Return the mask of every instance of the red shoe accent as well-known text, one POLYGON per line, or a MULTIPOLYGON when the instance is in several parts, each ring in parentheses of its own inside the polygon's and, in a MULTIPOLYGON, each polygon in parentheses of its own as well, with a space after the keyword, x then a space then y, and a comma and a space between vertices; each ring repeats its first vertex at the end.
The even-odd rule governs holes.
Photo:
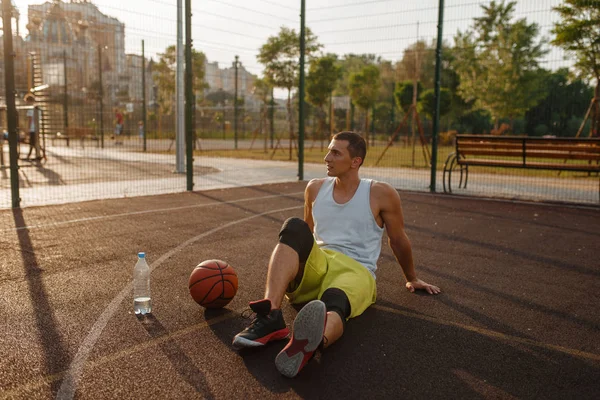
POLYGON ((289 330, 286 326, 286 328, 280 330, 272 333, 268 335, 256 340, 256 342, 258 342, 264 344, 272 340, 280 340, 286 338, 289 334, 289 330))
POLYGON ((277 369, 286 377, 295 377, 299 372, 310 360, 322 341, 327 318, 327 313, 325 304, 319 300, 315 300, 310 302, 300 310, 294 322, 293 333, 289 342, 281 352, 276 357, 275 362, 277 369))

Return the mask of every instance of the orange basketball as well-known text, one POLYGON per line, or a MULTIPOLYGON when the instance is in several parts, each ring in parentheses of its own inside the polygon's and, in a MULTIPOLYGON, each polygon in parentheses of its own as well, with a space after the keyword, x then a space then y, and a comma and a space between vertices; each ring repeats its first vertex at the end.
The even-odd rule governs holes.
POLYGON ((195 267, 190 276, 189 281, 189 290, 192 297, 197 303, 206 308, 221 308, 228 304, 236 295, 238 287, 238 278, 234 269, 226 262, 219 260, 206 260, 195 267))

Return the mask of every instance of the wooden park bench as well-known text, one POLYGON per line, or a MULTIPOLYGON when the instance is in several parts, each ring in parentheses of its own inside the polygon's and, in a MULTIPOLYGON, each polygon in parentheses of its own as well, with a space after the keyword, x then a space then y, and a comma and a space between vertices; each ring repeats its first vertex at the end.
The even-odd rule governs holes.
POLYGON ((89 140, 96 141, 96 145, 99 146, 98 137, 94 134, 94 129, 90 128, 72 127, 67 127, 64 133, 59 132, 53 135, 49 135, 49 139, 51 140, 53 145, 55 140, 65 140, 68 148, 71 140, 80 140, 81 144, 81 147, 84 147, 84 141, 89 140))
POLYGON ((64 140, 66 143, 67 147, 69 146, 70 142, 70 137, 67 135, 60 132, 59 132, 52 134, 48 134, 46 135, 47 139, 51 141, 51 142, 54 147, 56 139, 57 140, 64 140))
MULTIPOLYGON (((449 155, 445 163, 443 173, 443 184, 444 192, 452 193, 452 173, 456 170, 459 174, 459 188, 466 188, 468 179, 469 166, 476 166, 530 169, 600 173, 600 138, 552 138, 517 136, 457 135, 455 141, 455 151, 449 155)), ((599 194, 600 192, 600 178, 599 180, 599 194)))

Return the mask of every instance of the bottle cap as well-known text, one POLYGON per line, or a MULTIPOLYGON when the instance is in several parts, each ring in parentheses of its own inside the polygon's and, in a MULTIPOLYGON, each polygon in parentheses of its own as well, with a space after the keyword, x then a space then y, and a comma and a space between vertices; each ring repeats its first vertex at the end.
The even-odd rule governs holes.
POLYGON ((145 258, 145 252, 139 252, 138 255, 139 258, 145 258))

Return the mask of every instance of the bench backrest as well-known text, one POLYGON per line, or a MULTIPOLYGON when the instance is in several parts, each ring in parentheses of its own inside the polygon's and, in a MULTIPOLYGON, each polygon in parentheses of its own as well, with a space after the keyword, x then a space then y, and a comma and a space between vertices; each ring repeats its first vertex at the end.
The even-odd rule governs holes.
POLYGON ((459 163, 466 163, 484 165, 494 165, 512 167, 562 169, 580 169, 575 166, 580 165, 583 170, 597 170, 600 162, 600 138, 548 138, 517 136, 462 135, 456 135, 456 153, 459 157, 459 163), (565 160, 580 160, 576 165, 565 165, 565 160), (581 161, 588 161, 584 167, 581 161))
POLYGON ((67 136, 71 137, 72 138, 81 138, 87 136, 93 135, 94 134, 94 130, 93 128, 83 127, 67 127, 65 131, 67 136))
POLYGON ((464 156, 483 156, 516 157, 523 159, 532 158, 572 159, 600 161, 600 138, 546 138, 515 136, 511 137, 476 135, 456 135, 456 152, 464 156))

